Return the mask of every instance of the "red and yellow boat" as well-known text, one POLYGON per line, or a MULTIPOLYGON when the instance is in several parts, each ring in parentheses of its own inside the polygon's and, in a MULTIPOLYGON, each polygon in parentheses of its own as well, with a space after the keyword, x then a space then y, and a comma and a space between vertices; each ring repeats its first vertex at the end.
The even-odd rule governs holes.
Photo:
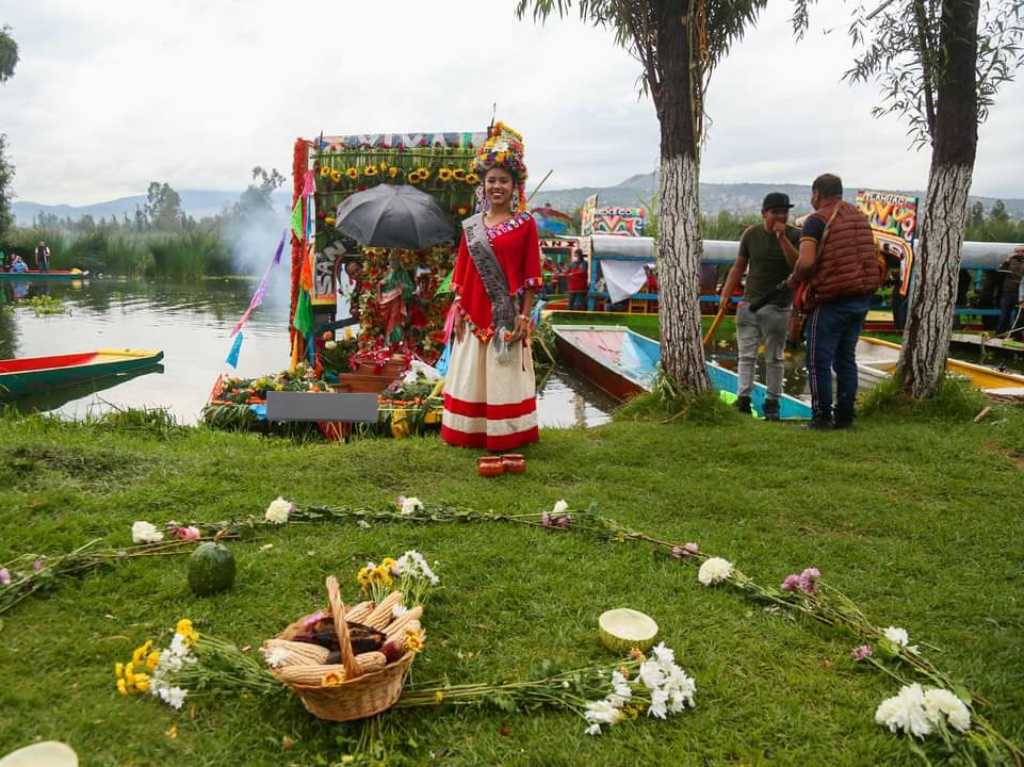
POLYGON ((52 389, 61 388, 85 381, 133 373, 156 366, 163 359, 163 352, 156 350, 118 349, 101 349, 95 351, 66 355, 0 360, 0 399, 10 399, 25 396, 42 394, 52 389))

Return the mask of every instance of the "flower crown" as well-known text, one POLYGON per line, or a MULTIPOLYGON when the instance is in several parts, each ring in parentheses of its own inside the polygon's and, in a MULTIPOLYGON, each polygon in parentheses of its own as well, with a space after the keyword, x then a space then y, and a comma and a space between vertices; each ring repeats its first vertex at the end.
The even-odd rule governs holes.
POLYGON ((482 176, 489 170, 496 167, 502 168, 514 174, 521 185, 527 178, 527 170, 524 160, 525 151, 522 135, 500 121, 493 124, 488 131, 488 137, 484 144, 477 152, 474 163, 478 173, 482 176))

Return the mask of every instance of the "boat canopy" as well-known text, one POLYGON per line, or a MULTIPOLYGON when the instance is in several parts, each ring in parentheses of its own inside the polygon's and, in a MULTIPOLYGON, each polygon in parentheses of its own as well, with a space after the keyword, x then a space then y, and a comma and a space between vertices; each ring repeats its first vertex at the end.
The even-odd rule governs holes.
MULTIPOLYGON (((606 260, 641 261, 655 261, 654 239, 650 237, 630 237, 611 235, 593 235, 591 255, 596 259, 606 260)), ((996 270, 1002 262, 1020 244, 991 242, 964 242, 961 251, 961 268, 971 270, 996 270)), ((731 265, 735 260, 738 247, 738 241, 704 240, 704 254, 703 263, 717 265, 731 265)))

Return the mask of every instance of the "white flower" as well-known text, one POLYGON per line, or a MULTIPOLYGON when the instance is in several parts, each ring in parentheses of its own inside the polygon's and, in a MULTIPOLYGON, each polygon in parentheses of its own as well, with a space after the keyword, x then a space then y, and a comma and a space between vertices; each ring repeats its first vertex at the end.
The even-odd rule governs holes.
POLYGON ((595 723, 586 728, 585 733, 589 735, 600 735, 602 731, 600 724, 595 723))
POLYGON ((555 503, 554 508, 553 506, 552 514, 556 515, 560 515, 564 513, 568 510, 568 503, 563 499, 555 503))
POLYGON ((285 648, 277 646, 270 649, 264 652, 264 657, 267 665, 273 668, 279 667, 290 657, 290 652, 285 648))
POLYGON ((971 727, 971 716, 970 711, 961 699, 948 690, 940 688, 928 688, 924 694, 923 703, 926 714, 931 721, 938 724, 944 714, 950 726, 961 732, 966 732, 971 727))
POLYGON ((371 524, 365 520, 360 519, 359 521, 358 519, 357 525, 361 528, 365 529, 369 529, 371 526, 371 524))
POLYGON ((439 578, 434 573, 425 559, 418 551, 413 550, 409 550, 399 557, 396 563, 399 573, 427 579, 431 584, 436 586, 439 582, 439 578))
POLYGON ((920 684, 902 686, 897 696, 886 699, 878 706, 875 716, 876 723, 888 727, 892 733, 896 733, 901 731, 922 738, 932 732, 933 726, 926 713, 924 706, 924 695, 920 684))
POLYGON ((648 716, 652 716, 661 719, 665 719, 667 715, 667 711, 668 693, 662 689, 652 690, 651 699, 651 703, 648 709, 648 716))
POLYGON ((670 667, 675 666, 675 661, 674 652, 669 648, 665 646, 664 642, 661 642, 653 648, 653 653, 655 657, 663 666, 670 667))
POLYGON ((265 520, 273 524, 284 524, 288 522, 289 516, 294 508, 292 504, 280 496, 270 503, 265 513, 265 520))
POLYGON ((395 604, 392 609, 392 615, 393 619, 396 619, 407 613, 410 609, 401 604, 395 604))
POLYGON ((408 497, 408 498, 400 496, 399 498, 400 512, 403 515, 411 515, 423 509, 423 503, 418 498, 412 497, 408 497))
POLYGON ((146 543, 156 543, 164 539, 164 533, 158 530, 153 524, 143 521, 135 521, 132 526, 132 539, 135 544, 146 543))
POLYGON ((585 716, 588 722, 599 724, 606 724, 613 725, 621 721, 624 715, 619 709, 606 699, 597 701, 593 701, 587 704, 585 716))
POLYGON ((885 637, 899 647, 904 647, 910 652, 914 654, 918 654, 919 650, 917 646, 910 646, 908 632, 902 628, 893 626, 889 626, 883 632, 885 637))
POLYGON ((187 641, 183 635, 179 633, 175 633, 173 637, 169 650, 170 654, 180 659, 184 659, 191 654, 191 650, 187 641))
POLYGON ((728 579, 731 575, 733 570, 733 564, 723 558, 713 557, 706 560, 701 566, 698 573, 698 579, 701 584, 707 586, 713 585, 728 579))
POLYGON ((162 688, 159 694, 162 700, 175 709, 181 709, 188 692, 180 687, 172 687, 170 688, 162 688))
POLYGON ((648 689, 652 690, 659 689, 665 682, 667 677, 664 669, 660 663, 655 660, 646 660, 641 665, 639 669, 638 677, 648 689))
POLYGON ((624 702, 630 700, 632 694, 632 690, 626 678, 618 671, 614 671, 612 675, 612 683, 614 694, 624 702))

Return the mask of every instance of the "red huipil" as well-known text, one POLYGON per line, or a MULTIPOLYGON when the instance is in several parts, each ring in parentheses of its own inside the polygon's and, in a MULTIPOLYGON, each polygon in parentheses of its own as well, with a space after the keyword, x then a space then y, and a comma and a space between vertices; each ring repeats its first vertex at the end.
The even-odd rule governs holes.
MULTIPOLYGON (((539 289, 542 283, 539 240, 535 221, 529 213, 523 212, 518 214, 503 224, 487 229, 488 238, 508 283, 509 292, 514 301, 526 289, 539 289)), ((467 248, 466 237, 463 233, 458 250, 452 282, 452 288, 458 297, 460 305, 476 328, 478 336, 488 338, 493 331, 491 303, 467 248)))
MULTIPOLYGON (((467 248, 464 235, 458 251, 452 284, 462 310, 474 327, 473 334, 466 333, 462 342, 454 341, 444 389, 444 408, 441 437, 447 443, 458 446, 484 448, 494 451, 510 450, 538 440, 535 387, 530 347, 524 343, 516 344, 511 351, 513 360, 499 364, 491 339, 494 334, 491 303, 467 248)), ((487 229, 488 238, 507 280, 509 292, 518 307, 522 291, 542 286, 539 242, 535 222, 528 213, 521 213, 499 226, 487 229)))

